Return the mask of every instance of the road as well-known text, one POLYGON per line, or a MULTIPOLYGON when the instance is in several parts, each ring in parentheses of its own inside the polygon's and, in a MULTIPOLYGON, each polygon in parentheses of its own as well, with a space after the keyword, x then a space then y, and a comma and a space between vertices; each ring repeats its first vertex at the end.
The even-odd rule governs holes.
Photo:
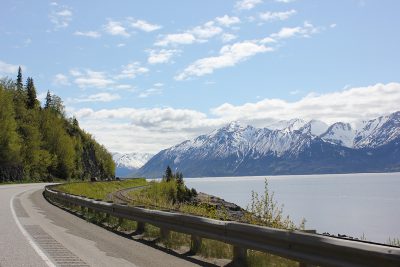
POLYGON ((199 266, 204 264, 193 258, 185 257, 172 253, 167 253, 161 250, 132 239, 115 234, 56 207, 47 202, 42 195, 44 184, 23 184, 21 185, 0 185, 0 266, 108 266, 199 266))

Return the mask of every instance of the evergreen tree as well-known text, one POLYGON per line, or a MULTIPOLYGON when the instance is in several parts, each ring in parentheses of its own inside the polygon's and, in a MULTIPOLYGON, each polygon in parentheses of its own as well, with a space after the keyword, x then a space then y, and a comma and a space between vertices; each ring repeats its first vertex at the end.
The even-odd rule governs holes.
POLYGON ((18 71, 16 84, 17 88, 17 90, 22 91, 23 89, 22 73, 21 67, 19 65, 18 71))
POLYGON ((172 171, 170 167, 171 166, 167 166, 165 173, 165 179, 167 182, 171 181, 172 177, 173 179, 172 171))
POLYGON ((27 108, 29 109, 33 109, 38 106, 38 102, 37 98, 36 91, 33 80, 31 77, 28 77, 26 84, 27 94, 27 108))
POLYGON ((46 96, 46 100, 44 108, 47 109, 51 107, 51 99, 52 101, 51 95, 49 89, 46 96))
POLYGON ((176 173, 176 177, 177 185, 179 186, 183 186, 184 184, 183 180, 183 176, 182 172, 178 172, 176 173))

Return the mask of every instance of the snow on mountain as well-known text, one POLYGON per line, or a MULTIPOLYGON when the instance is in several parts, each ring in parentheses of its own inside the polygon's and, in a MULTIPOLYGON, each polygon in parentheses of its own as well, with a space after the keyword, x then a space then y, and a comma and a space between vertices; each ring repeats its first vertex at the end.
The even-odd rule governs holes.
POLYGON ((153 155, 148 153, 129 153, 125 154, 119 153, 113 153, 113 159, 116 164, 117 169, 118 168, 126 168, 131 169, 133 170, 138 169, 144 165, 153 155))
POLYGON ((305 121, 301 119, 292 119, 290 120, 282 120, 271 124, 266 126, 266 128, 273 130, 283 130, 290 131, 298 130, 306 124, 306 121, 305 121))
POLYGON ((354 148, 363 148, 367 147, 374 148, 388 143, 400 136, 400 111, 388 115, 380 117, 366 122, 364 127, 359 131, 355 137, 354 142, 354 148))
POLYGON ((328 129, 329 125, 321 121, 317 120, 311 120, 298 130, 305 134, 310 134, 314 136, 319 136, 324 133, 328 129))
POLYGON ((158 153, 136 172, 140 175, 158 177, 169 164, 171 168, 180 170, 190 177, 202 176, 241 175, 285 174, 316 173, 326 173, 372 171, 391 171, 400 170, 399 154, 400 136, 400 111, 390 115, 367 121, 362 129, 356 130, 347 123, 339 122, 329 125, 321 121, 313 120, 306 123, 299 119, 278 122, 265 128, 257 128, 237 122, 233 122, 208 134, 199 136, 192 140, 188 140, 158 153), (388 146, 384 146, 394 140, 399 140, 388 146))
POLYGON ((353 147, 354 139, 356 134, 356 130, 353 129, 349 123, 346 123, 339 122, 332 124, 327 130, 327 131, 320 136, 322 140, 335 144, 347 147, 353 147))

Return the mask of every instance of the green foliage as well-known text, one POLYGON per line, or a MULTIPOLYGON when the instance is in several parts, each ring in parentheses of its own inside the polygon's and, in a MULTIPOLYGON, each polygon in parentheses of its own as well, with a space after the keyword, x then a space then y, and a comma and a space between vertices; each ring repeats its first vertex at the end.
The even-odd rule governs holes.
POLYGON ((0 80, 0 182, 21 180, 36 181, 52 181, 58 177, 65 180, 72 179, 85 180, 95 176, 99 179, 114 178, 115 166, 110 153, 102 146, 97 143, 92 136, 80 129, 79 124, 76 118, 70 119, 66 118, 63 104, 61 98, 48 92, 44 109, 40 108, 40 103, 37 99, 35 86, 32 77, 27 78, 25 89, 22 84, 22 72, 20 68, 16 82, 6 79, 0 80))
POLYGON ((133 179, 117 181, 97 182, 80 182, 62 184, 57 186, 56 185, 56 189, 63 192, 72 194, 85 196, 89 198, 100 199, 106 199, 106 196, 111 193, 122 189, 127 188, 138 186, 142 186, 147 184, 146 180, 142 178, 136 178, 138 179, 133 179))
POLYGON ((252 224, 264 225, 265 226, 282 229, 304 229, 305 220, 303 220, 299 227, 296 227, 294 223, 290 220, 289 216, 284 217, 283 212, 283 206, 278 205, 274 198, 274 193, 270 191, 268 187, 268 182, 266 178, 265 181, 264 196, 259 196, 256 192, 252 191, 252 197, 251 204, 246 208, 249 212, 246 216, 245 221, 252 224))

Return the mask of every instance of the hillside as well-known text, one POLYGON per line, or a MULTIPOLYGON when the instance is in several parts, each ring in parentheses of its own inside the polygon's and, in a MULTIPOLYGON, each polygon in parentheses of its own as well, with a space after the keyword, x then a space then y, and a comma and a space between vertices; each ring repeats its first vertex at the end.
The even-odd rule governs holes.
POLYGON ((172 169, 181 171, 188 177, 217 176, 235 176, 279 174, 311 174, 334 173, 371 172, 387 172, 400 171, 400 111, 389 115, 363 122, 359 129, 353 129, 350 124, 339 122, 329 125, 317 120, 307 122, 297 119, 275 123, 267 128, 259 128, 234 122, 209 134, 199 136, 193 140, 189 140, 158 153, 137 172, 138 175, 149 177, 157 177, 168 164, 172 169))
POLYGON ((114 176, 115 166, 110 153, 101 145, 97 143, 92 136, 81 129, 76 118, 66 118, 63 103, 60 97, 47 93, 46 101, 43 107, 37 99, 35 86, 32 78, 27 79, 26 86, 22 82, 21 68, 16 81, 10 80, 1 80, 0 86, 0 182, 24 180, 33 181, 52 181, 56 179, 76 179, 85 180, 95 177, 102 179, 114 176))

